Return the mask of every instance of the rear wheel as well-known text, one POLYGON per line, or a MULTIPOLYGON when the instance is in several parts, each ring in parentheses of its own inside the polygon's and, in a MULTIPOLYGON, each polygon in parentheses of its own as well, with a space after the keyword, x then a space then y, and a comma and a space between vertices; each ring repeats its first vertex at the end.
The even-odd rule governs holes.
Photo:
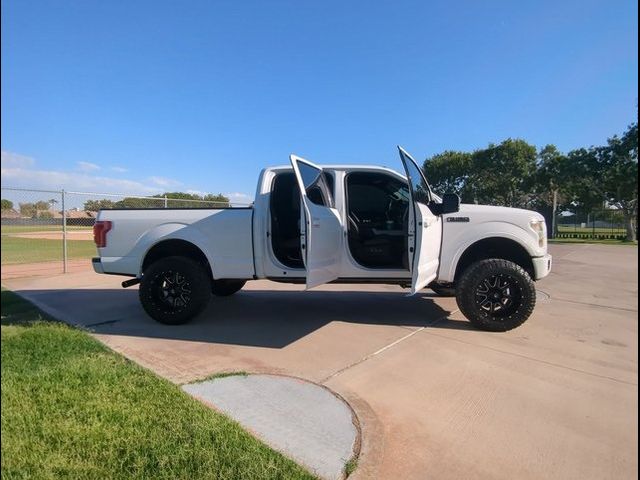
POLYGON ((525 270, 513 262, 501 259, 487 259, 475 263, 468 267, 462 275, 458 284, 456 296, 457 303, 461 311, 470 322, 478 328, 490 331, 506 331, 516 328, 527 320, 533 311, 536 300, 536 293, 533 281, 525 270))
POLYGON ((139 290, 139 297, 144 310, 154 319, 160 323, 174 325, 186 323, 205 308, 211 298, 211 281, 208 273, 202 265, 187 257, 173 256, 160 259, 153 263, 144 271, 139 290))
POLYGON ((214 295, 219 296, 228 296, 232 295, 242 289, 246 282, 245 280, 215 280, 212 282, 212 286, 211 290, 214 295))

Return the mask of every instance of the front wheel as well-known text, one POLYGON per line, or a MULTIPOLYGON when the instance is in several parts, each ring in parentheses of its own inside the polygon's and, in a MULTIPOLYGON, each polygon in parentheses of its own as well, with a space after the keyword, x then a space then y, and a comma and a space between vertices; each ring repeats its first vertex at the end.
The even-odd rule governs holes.
POLYGON ((152 318, 161 323, 172 325, 184 324, 203 310, 209 302, 211 295, 211 281, 208 273, 202 265, 187 257, 173 256, 160 259, 153 263, 145 270, 141 280, 139 291, 139 298, 144 309, 152 318))
POLYGON ((528 273, 518 265, 510 261, 499 259, 487 259, 472 264, 464 271, 457 285, 456 299, 458 306, 467 319, 476 327, 483 330, 501 332, 513 329, 524 323, 532 313, 536 302, 536 292, 534 284, 528 273))

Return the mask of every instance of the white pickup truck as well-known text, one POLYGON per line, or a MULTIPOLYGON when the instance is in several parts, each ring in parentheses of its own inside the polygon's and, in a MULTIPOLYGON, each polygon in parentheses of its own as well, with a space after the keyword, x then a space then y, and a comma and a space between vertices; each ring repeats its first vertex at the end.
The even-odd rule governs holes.
POLYGON ((533 280, 544 278, 551 269, 551 257, 547 252, 545 218, 533 211, 501 207, 461 204, 457 194, 445 194, 442 198, 433 193, 418 164, 403 149, 399 149, 406 176, 384 167, 347 165, 319 166, 292 154, 291 165, 264 169, 259 176, 254 205, 242 208, 197 209, 102 209, 94 226, 94 237, 100 257, 92 259, 95 272, 134 277, 122 283, 124 287, 140 283, 139 298, 146 312, 157 321, 168 324, 185 323, 204 309, 212 294, 227 296, 239 291, 247 280, 259 279, 306 284, 307 290, 327 282, 396 284, 410 288, 412 295, 427 287, 439 295, 455 296, 461 312, 478 328, 501 332, 520 326, 533 312, 536 296, 533 280))

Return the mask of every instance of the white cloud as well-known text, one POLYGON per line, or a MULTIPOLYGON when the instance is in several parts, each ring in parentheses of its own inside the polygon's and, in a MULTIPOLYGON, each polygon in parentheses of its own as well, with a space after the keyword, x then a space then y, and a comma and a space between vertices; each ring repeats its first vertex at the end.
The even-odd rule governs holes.
POLYGON ((3 168, 30 168, 35 164, 35 160, 33 158, 6 151, 1 151, 1 156, 0 160, 3 168))
POLYGON ((182 185, 182 182, 180 182, 176 180, 164 178, 164 177, 153 176, 148 178, 149 181, 161 187, 173 187, 182 185))
POLYGON ((102 176, 96 176, 83 173, 32 169, 8 168, 2 167, 1 172, 3 186, 11 187, 56 190, 64 189, 78 191, 92 191, 104 193, 117 193, 143 195, 159 193, 159 189, 133 180, 121 179, 102 176))
POLYGON ((225 193, 224 195, 228 198, 232 204, 248 204, 254 202, 254 196, 243 193, 237 192, 232 193, 225 193))
POLYGON ((48 170, 37 168, 35 160, 29 157, 9 152, 2 151, 2 157, 1 178, 3 187, 48 190, 89 191, 104 193, 119 193, 133 195, 150 195, 159 193, 160 189, 156 186, 133 180, 94 175, 90 173, 100 168, 99 166, 85 162, 77 162, 79 169, 83 167, 84 171, 70 171, 48 170))
POLYGON ((95 171, 100 170, 100 166, 97 165, 93 163, 81 161, 77 162, 78 170, 82 172, 91 172, 95 171))
MULTIPOLYGON (((231 193, 225 193, 221 194, 228 198, 232 204, 247 205, 253 202, 254 200, 253 196, 244 193, 236 192, 231 193)), ((184 192, 191 194, 197 195, 203 197, 208 194, 217 195, 217 192, 207 192, 200 190, 188 189, 184 192)))
MULTIPOLYGON (((6 188, 16 188, 58 191, 62 189, 70 191, 143 196, 157 194, 172 188, 178 187, 185 184, 177 180, 154 176, 142 181, 93 174, 101 167, 87 162, 78 162, 78 166, 85 164, 91 165, 84 171, 67 171, 38 169, 34 159, 29 157, 9 152, 2 151, 2 163, 1 174, 2 186, 6 188)), ((224 193, 233 204, 245 205, 253 202, 253 196, 240 192, 224 193)), ((209 192, 196 189, 185 189, 186 192, 203 196, 209 192)), ((111 171, 122 173, 128 170, 121 167, 108 167, 111 171)), ((217 191, 212 194, 220 193, 217 191)))

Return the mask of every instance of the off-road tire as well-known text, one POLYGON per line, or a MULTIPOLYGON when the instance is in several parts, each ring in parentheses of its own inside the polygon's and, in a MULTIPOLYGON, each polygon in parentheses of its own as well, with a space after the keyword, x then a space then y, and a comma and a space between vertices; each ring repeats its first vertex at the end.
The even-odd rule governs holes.
POLYGON ((202 311, 207 305, 211 296, 211 280, 209 274, 201 264, 189 258, 180 256, 172 256, 160 259, 153 263, 144 271, 139 288, 139 298, 142 305, 147 314, 160 323, 172 325, 177 325, 186 323, 202 311))
POLYGON ((246 280, 214 280, 212 283, 212 293, 217 296, 228 296, 232 295, 241 290, 246 283, 246 280))
POLYGON ((456 302, 461 312, 475 327, 484 330, 496 332, 503 332, 516 328, 525 322, 534 310, 536 299, 536 292, 534 284, 529 274, 521 267, 513 262, 501 259, 485 259, 472 264, 465 270, 457 284, 456 302))

